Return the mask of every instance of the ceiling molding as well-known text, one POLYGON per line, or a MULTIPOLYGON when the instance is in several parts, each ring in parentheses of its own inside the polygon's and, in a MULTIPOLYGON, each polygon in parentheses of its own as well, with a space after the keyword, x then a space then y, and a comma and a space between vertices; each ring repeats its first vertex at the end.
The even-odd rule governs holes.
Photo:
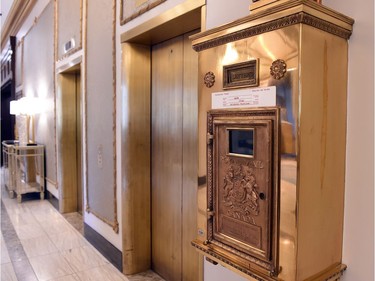
POLYGON ((34 6, 38 0, 15 0, 12 5, 9 12, 4 24, 1 36, 1 51, 5 48, 10 36, 16 36, 22 25, 34 6))

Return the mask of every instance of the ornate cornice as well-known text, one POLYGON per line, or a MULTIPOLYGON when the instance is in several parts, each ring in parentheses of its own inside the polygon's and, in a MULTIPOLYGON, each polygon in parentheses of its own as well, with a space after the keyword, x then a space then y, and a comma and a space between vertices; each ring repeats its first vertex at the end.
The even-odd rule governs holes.
POLYGON ((193 45, 193 49, 198 52, 203 50, 250 37, 271 31, 283 28, 297 24, 305 24, 316 28, 340 37, 345 39, 349 39, 353 31, 346 29, 334 24, 327 21, 303 12, 298 13, 294 14, 254 26, 230 33, 199 43, 193 45))
POLYGON ((37 1, 35 0, 15 0, 10 10, 3 27, 2 26, 1 43, 1 49, 3 50, 10 36, 16 36, 22 25, 25 20, 30 13, 37 1))

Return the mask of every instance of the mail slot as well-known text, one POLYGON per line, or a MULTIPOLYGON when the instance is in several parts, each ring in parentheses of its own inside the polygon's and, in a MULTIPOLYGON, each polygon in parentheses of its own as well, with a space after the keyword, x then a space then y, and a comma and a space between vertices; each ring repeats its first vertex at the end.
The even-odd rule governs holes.
POLYGON ((260 108, 249 110, 213 110, 208 112, 208 144, 207 148, 208 158, 208 211, 209 215, 206 244, 218 249, 226 251, 234 261, 239 258, 247 260, 268 273, 273 275, 277 274, 278 263, 277 259, 278 243, 278 224, 279 188, 278 184, 279 166, 279 145, 280 112, 278 107, 273 108, 260 108))

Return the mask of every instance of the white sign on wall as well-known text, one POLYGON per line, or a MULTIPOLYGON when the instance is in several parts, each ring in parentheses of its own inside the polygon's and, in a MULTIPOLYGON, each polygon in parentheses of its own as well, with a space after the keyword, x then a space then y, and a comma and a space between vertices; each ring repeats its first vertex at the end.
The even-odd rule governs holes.
POLYGON ((212 93, 212 109, 234 108, 257 107, 276 106, 276 89, 275 85, 270 87, 266 87, 246 89, 221 92, 212 93))

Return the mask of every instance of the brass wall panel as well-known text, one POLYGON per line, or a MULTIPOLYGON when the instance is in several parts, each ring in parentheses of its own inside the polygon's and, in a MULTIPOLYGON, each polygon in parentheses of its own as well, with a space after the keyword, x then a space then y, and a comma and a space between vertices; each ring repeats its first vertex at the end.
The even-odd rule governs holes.
POLYGON ((151 137, 150 133, 151 107, 151 94, 150 90, 151 86, 150 76, 151 70, 151 57, 150 48, 146 46, 131 44, 126 43, 122 45, 123 67, 122 78, 124 91, 122 97, 123 119, 122 167, 122 204, 123 212, 122 216, 123 250, 123 270, 125 274, 132 274, 144 271, 150 268, 151 262, 151 194, 150 190, 151 178, 151 164, 150 160, 151 152, 151 137))
POLYGON ((299 176, 298 205, 298 271, 297 280, 303 280, 310 276, 318 271, 324 271, 335 263, 341 263, 343 229, 345 163, 347 88, 347 40, 316 30, 308 26, 302 26, 301 48, 301 66, 301 83, 303 90, 301 97, 299 176), (314 42, 313 46, 308 42, 314 42))

